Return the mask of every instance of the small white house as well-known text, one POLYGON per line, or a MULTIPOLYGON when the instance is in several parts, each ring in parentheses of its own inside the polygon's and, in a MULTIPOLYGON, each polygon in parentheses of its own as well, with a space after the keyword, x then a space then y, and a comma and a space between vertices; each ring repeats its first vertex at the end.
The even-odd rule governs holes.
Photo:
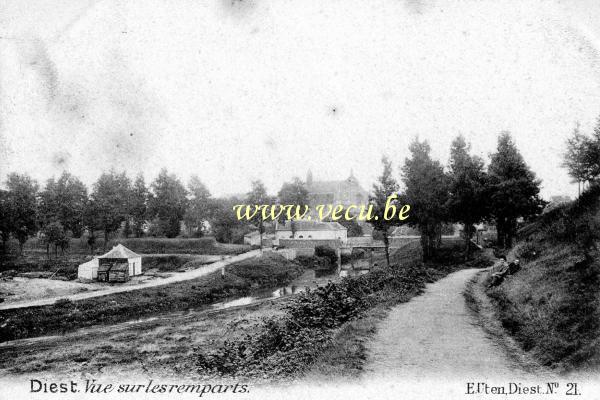
POLYGON ((276 240, 283 239, 308 240, 339 240, 343 243, 347 243, 347 228, 337 222, 329 222, 302 220, 297 221, 286 221, 285 224, 278 224, 276 228, 276 240))
POLYGON ((142 274, 142 257, 121 244, 117 244, 110 251, 78 266, 78 278, 92 280, 98 279, 98 270, 101 259, 119 260, 128 263, 128 270, 129 276, 133 276, 142 274))

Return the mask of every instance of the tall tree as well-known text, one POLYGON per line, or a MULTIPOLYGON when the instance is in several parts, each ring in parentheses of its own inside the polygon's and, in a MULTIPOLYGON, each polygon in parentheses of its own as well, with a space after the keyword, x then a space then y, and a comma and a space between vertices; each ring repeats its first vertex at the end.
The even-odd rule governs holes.
POLYGON ((382 234, 385 248, 386 262, 388 267, 390 266, 389 243, 389 229, 394 226, 398 225, 398 220, 384 218, 385 209, 387 204, 395 205, 398 199, 391 199, 390 196, 398 194, 399 185, 393 177, 391 161, 385 156, 382 157, 383 170, 382 175, 377 178, 377 182, 373 186, 373 192, 370 198, 370 202, 373 206, 373 213, 374 219, 370 221, 374 229, 382 234))
POLYGON ((578 185, 580 194, 582 184, 588 183, 594 181, 600 177, 600 118, 591 136, 584 135, 580 130, 579 125, 576 126, 571 137, 567 139, 567 149, 563 156, 564 160, 562 166, 567 168, 569 174, 578 185))
MULTIPOLYGON (((260 206, 264 205, 267 206, 272 205, 273 201, 272 197, 268 196, 265 186, 261 180, 254 180, 251 184, 251 190, 247 193, 246 197, 246 201, 247 205, 252 206, 260 206)), ((262 241, 264 230, 264 221, 262 213, 257 213, 254 220, 250 221, 258 228, 260 237, 260 247, 262 251, 262 241)))
POLYGON ((62 253, 64 253, 64 250, 69 247, 69 236, 60 222, 56 221, 48 223, 44 226, 41 232, 42 234, 42 239, 46 246, 47 255, 50 259, 50 246, 53 244, 54 248, 55 258, 58 254, 58 248, 60 248, 62 253))
POLYGON ((465 241, 465 260, 469 258, 470 240, 474 232, 474 225, 484 219, 488 214, 488 203, 486 193, 486 184, 487 178, 485 173, 483 160, 479 157, 469 154, 470 146, 461 135, 452 142, 449 166, 449 198, 447 202, 449 220, 462 223, 464 227, 463 233, 465 241))
POLYGON ((174 174, 170 174, 164 167, 151 185, 151 191, 148 202, 148 212, 150 217, 154 219, 166 236, 170 238, 176 237, 180 232, 180 225, 186 209, 187 203, 187 193, 186 189, 179 179, 174 174))
MULTIPOLYGON (((304 182, 299 177, 294 177, 291 182, 284 183, 278 193, 277 198, 280 204, 298 206, 303 208, 309 205, 309 193, 304 182)), ((295 236, 295 225, 293 219, 290 222, 292 236, 295 236)), ((281 216, 282 221, 287 218, 284 212, 281 216)))
POLYGON ((131 190, 129 198, 129 214, 132 222, 134 235, 139 238, 142 234, 147 215, 147 208, 148 192, 143 175, 139 174, 136 178, 131 190))
POLYGON ((215 200, 215 206, 211 216, 211 227, 217 241, 227 243, 232 243, 237 240, 236 233, 242 231, 244 227, 244 222, 240 221, 233 210, 233 205, 238 205, 244 203, 241 199, 234 197, 229 198, 220 198, 215 200))
POLYGON ((117 231, 128 216, 128 199, 131 189, 130 181, 124 172, 119 174, 111 170, 110 172, 102 174, 94 185, 91 198, 94 209, 94 215, 99 219, 94 224, 104 231, 104 249, 107 246, 111 233, 117 231))
POLYGON ((525 162, 508 132, 502 132, 498 139, 497 152, 492 154, 488 172, 490 183, 490 211, 496 222, 498 235, 498 245, 505 247, 510 247, 517 228, 517 222, 519 218, 527 219, 540 213, 545 203, 538 197, 540 182, 525 162))
POLYGON ((206 222, 209 221, 214 210, 214 202, 208 189, 196 175, 193 175, 188 183, 188 193, 189 191, 188 205, 184 217, 185 224, 191 235, 200 237, 204 235, 205 232, 206 222))
POLYGON ((421 234, 421 243, 425 260, 433 257, 441 241, 441 234, 442 224, 447 218, 447 210, 445 206, 448 198, 448 180, 440 162, 431 158, 429 144, 425 141, 421 142, 416 139, 409 145, 410 157, 406 158, 402 171, 402 177, 406 189, 405 200, 411 207, 410 224, 418 227, 421 234))
POLYGON ((87 231, 88 232, 87 243, 90 249, 90 254, 94 256, 96 241, 96 231, 102 229, 101 223, 100 212, 97 201, 95 200, 93 194, 88 200, 84 206, 83 219, 83 224, 87 231))
POLYGON ((74 237, 80 237, 82 232, 83 226, 82 220, 84 208, 88 195, 86 186, 76 177, 65 171, 56 181, 54 178, 48 180, 44 189, 40 194, 39 213, 40 224, 42 227, 53 222, 59 222, 64 229, 71 231, 74 237))
POLYGON ((22 253, 24 243, 28 240, 29 236, 35 234, 37 227, 37 202, 38 184, 28 176, 15 173, 8 174, 6 185, 8 190, 7 197, 8 223, 10 231, 17 239, 19 243, 19 252, 22 253))

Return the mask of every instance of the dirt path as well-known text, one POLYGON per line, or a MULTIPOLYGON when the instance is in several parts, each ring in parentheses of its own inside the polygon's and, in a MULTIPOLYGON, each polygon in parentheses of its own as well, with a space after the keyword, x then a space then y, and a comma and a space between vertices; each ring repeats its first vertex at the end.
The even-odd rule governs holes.
POLYGON ((59 299, 68 299, 74 301, 117 293, 124 292, 133 291, 150 287, 154 287, 197 278, 214 272, 228 265, 239 261, 260 255, 260 250, 254 250, 235 256, 230 257, 222 261, 216 262, 200 268, 185 272, 176 274, 167 278, 154 280, 142 283, 138 285, 116 286, 103 290, 98 291, 81 293, 65 296, 54 297, 13 303, 0 304, 0 310, 39 306, 52 304, 59 299))
POLYGON ((419 379, 423 377, 451 379, 497 378, 518 376, 522 379, 530 375, 507 356, 503 347, 495 343, 477 324, 476 318, 468 308, 463 293, 467 284, 480 270, 468 269, 456 272, 437 282, 427 286, 425 293, 416 297, 409 302, 394 307, 383 322, 369 348, 365 379, 386 378, 398 378, 419 379))

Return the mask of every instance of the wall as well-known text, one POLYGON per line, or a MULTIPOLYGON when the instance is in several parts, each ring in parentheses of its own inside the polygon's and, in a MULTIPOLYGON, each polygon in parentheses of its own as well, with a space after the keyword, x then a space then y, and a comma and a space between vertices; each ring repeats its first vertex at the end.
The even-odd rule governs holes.
MULTIPOLYGON (((294 239, 298 239, 331 240, 335 240, 339 239, 343 241, 347 240, 347 230, 299 230, 295 232, 294 239)), ((292 234, 291 231, 276 231, 276 239, 289 239, 292 234)))

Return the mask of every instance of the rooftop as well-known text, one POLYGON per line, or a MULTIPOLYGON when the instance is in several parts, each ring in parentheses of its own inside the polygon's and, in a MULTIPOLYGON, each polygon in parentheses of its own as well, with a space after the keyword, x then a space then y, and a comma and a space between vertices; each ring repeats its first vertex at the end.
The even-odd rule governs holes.
MULTIPOLYGON (((300 220, 298 221, 293 221, 295 231, 333 231, 346 230, 348 229, 337 222, 308 221, 310 220, 300 220)), ((291 231, 291 221, 287 221, 282 224, 278 224, 276 228, 277 231, 291 231)))
POLYGON ((117 244, 119 245, 114 246, 110 251, 98 257, 99 258, 107 258, 122 259, 137 258, 141 256, 127 248, 121 244, 117 244))

